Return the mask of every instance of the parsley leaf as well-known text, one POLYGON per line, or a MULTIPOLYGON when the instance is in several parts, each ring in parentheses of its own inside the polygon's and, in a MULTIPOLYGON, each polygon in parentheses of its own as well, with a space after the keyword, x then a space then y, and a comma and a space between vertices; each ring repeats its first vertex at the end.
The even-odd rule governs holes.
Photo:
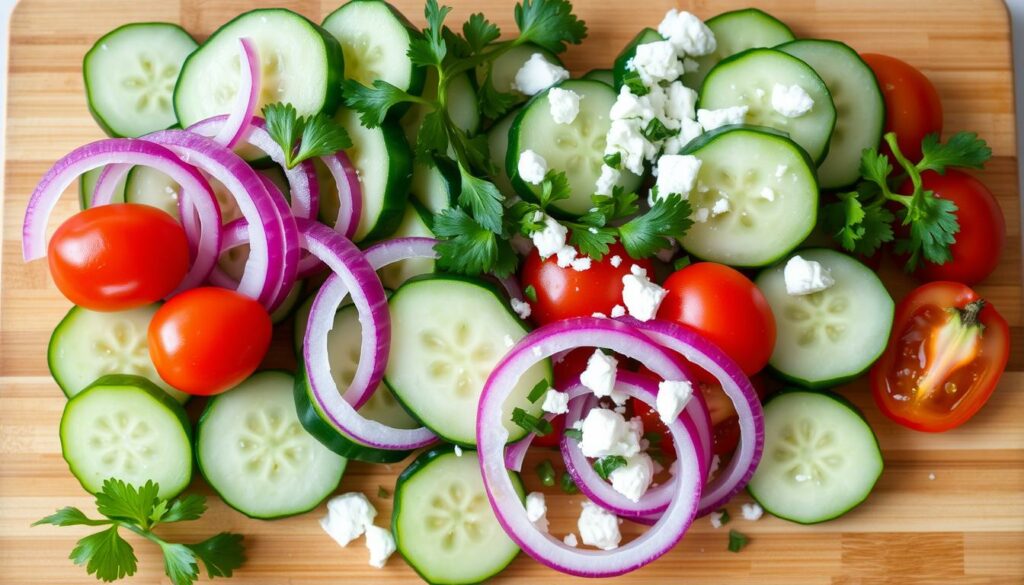
POLYGON ((158 484, 148 480, 144 485, 137 489, 133 486, 119 479, 110 478, 104 481, 101 491, 96 494, 96 504, 98 513, 113 519, 127 520, 145 528, 150 525, 150 517, 158 499, 158 484))
POLYGON ((612 455, 594 461, 593 466, 594 469, 601 478, 607 480, 612 472, 627 465, 627 461, 624 457, 616 455, 612 455))
POLYGON ((981 169, 992 156, 992 152, 985 141, 979 138, 976 133, 968 132, 958 132, 949 138, 946 143, 940 143, 938 134, 929 134, 922 140, 922 159, 916 166, 919 171, 933 170, 941 174, 945 173, 947 167, 955 167, 981 169))
POLYGON ((541 192, 538 196, 538 200, 541 207, 545 208, 552 203, 561 200, 568 199, 572 193, 572 188, 564 171, 549 170, 541 184, 541 192))
POLYGON ((528 413, 524 409, 516 407, 513 411, 511 419, 513 423, 527 431, 534 433, 538 436, 544 436, 553 432, 553 428, 550 422, 542 417, 538 417, 528 413))
POLYGON ((137 560, 132 547, 119 533, 117 524, 102 531, 85 537, 79 540, 69 557, 76 565, 85 565, 88 574, 95 575, 97 579, 109 582, 134 575, 137 569, 137 560))
POLYGON ((458 201, 460 205, 470 209, 477 223, 495 233, 502 233, 502 217, 503 211, 502 202, 504 198, 494 183, 474 176, 467 171, 465 167, 460 164, 461 186, 458 201))
POLYGON ((263 111, 266 121, 267 131, 276 143, 282 148, 287 168, 291 169, 301 162, 312 158, 329 155, 350 147, 352 143, 347 131, 332 118, 322 113, 309 117, 299 117, 292 105, 279 103, 265 106, 263 111))
POLYGON ((516 96, 510 92, 504 92, 497 90, 494 85, 491 72, 489 71, 481 85, 478 98, 481 113, 485 118, 494 119, 498 119, 511 109, 518 101, 516 96))
POLYGON ((664 123, 659 118, 653 118, 646 127, 641 130, 641 132, 650 142, 657 142, 665 140, 674 135, 675 132, 666 127, 664 123))
POLYGON ((515 6, 515 21, 521 33, 517 43, 531 42, 555 53, 560 53, 566 50, 566 43, 580 44, 587 35, 587 26, 572 13, 572 5, 566 0, 525 0, 515 6))
POLYGON ((504 276, 514 271, 518 260, 508 241, 498 238, 494 232, 482 226, 459 207, 453 207, 445 210, 434 218, 434 233, 443 239, 434 246, 439 255, 438 264, 442 269, 465 274, 479 274, 489 271, 500 276, 504 276))
POLYGON ((486 46, 500 37, 500 29, 494 24, 487 20, 484 14, 480 13, 473 13, 463 25, 463 35, 471 51, 475 53, 483 50, 486 46))
POLYGON ((691 209, 688 201, 684 200, 677 194, 671 194, 657 200, 649 211, 630 220, 618 228, 621 241, 627 252, 632 258, 645 258, 653 255, 659 250, 671 245, 670 238, 681 238, 693 223, 690 219, 691 209))
POLYGON ((749 540, 747 536, 733 529, 729 530, 729 537, 728 550, 732 552, 738 552, 747 546, 749 540))
POLYGON ((161 542, 160 547, 164 556, 165 573, 173 584, 191 584, 198 578, 199 570, 195 555, 186 545, 161 542))
POLYGON ((424 12, 428 25, 422 37, 415 38, 410 43, 408 55, 414 65, 440 67, 447 54, 447 45, 444 38, 444 28, 443 23, 451 8, 447 6, 439 7, 437 0, 427 0, 424 12))
POLYGON ((623 80, 623 85, 626 86, 633 95, 640 97, 647 95, 650 91, 650 90, 643 81, 638 72, 634 70, 630 71, 627 70, 624 75, 623 80))
POLYGON ((231 577, 234 570, 241 566, 246 561, 242 535, 226 532, 222 532, 199 543, 186 545, 202 562, 206 569, 207 574, 210 578, 219 577, 231 577))
POLYGON ((444 116, 441 112, 435 110, 427 114, 423 119, 417 133, 416 157, 419 161, 427 164, 434 165, 434 156, 445 156, 449 148, 449 139, 445 129, 444 116))
POLYGON ((896 240, 896 252, 909 255, 906 266, 908 270, 914 270, 919 264, 922 258, 935 264, 942 264, 952 259, 949 246, 956 241, 955 235, 959 232, 959 225, 956 214, 957 206, 951 201, 935 197, 931 191, 925 191, 916 206, 909 210, 901 213, 904 225, 910 224, 910 238, 896 240))
POLYGON ((189 494, 171 501, 170 506, 167 512, 163 517, 161 522, 168 523, 197 520, 204 514, 207 508, 205 496, 189 494))
POLYGON ((368 87, 351 78, 342 82, 342 92, 346 106, 357 112, 363 125, 368 128, 375 128, 381 125, 392 107, 401 103, 419 101, 416 97, 412 96, 403 90, 381 79, 374 80, 372 86, 368 87))
POLYGON ((35 522, 30 526, 36 526, 46 524, 57 526, 74 526, 78 525, 97 526, 110 524, 110 520, 94 520, 90 519, 80 510, 73 507, 65 507, 58 510, 53 514, 35 522))
POLYGON ((266 129, 273 140, 282 147, 286 158, 290 156, 296 142, 302 134, 302 126, 298 123, 300 119, 294 107, 289 103, 275 103, 264 106, 262 112, 265 119, 266 129))
POLYGON ((603 160, 604 164, 614 169, 620 169, 622 160, 621 152, 616 151, 615 153, 605 155, 603 160))
POLYGON ((892 226, 895 216, 883 205, 874 204, 868 207, 863 206, 855 193, 838 194, 839 201, 823 206, 823 220, 826 228, 835 238, 845 250, 866 256, 871 256, 886 242, 891 241, 894 236, 892 226))
POLYGON ((616 238, 616 229, 607 227, 581 227, 570 230, 569 239, 570 243, 577 248, 582 255, 588 256, 599 262, 609 251, 609 246, 615 242, 616 238))

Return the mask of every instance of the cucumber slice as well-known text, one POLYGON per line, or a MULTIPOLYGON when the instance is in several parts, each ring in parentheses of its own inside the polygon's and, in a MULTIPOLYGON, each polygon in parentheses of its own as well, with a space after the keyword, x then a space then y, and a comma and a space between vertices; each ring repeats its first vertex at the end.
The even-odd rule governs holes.
MULTIPOLYGON (((476 415, 478 399, 488 375, 510 346, 526 334, 527 328, 512 312, 502 293, 485 281, 452 275, 430 275, 411 280, 398 289, 389 301, 392 323, 392 343, 384 380, 405 407, 420 421, 444 439, 465 446, 476 445, 476 415)), ((532 403, 527 398, 530 391, 542 378, 551 379, 551 364, 544 360, 529 370, 521 379, 506 410, 509 415, 506 425, 511 443, 525 436, 526 431, 510 421, 513 408, 519 407, 534 415, 540 415, 540 405, 532 403)))
POLYGON ((114 374, 134 375, 144 377, 179 402, 186 402, 190 396, 170 386, 160 378, 151 360, 148 345, 148 330, 150 322, 160 305, 154 304, 130 310, 115 312, 98 312, 75 306, 71 308, 51 334, 48 349, 48 363, 51 374, 67 397, 72 398, 102 376, 114 374))
MULTIPOLYGON (((147 205, 159 208, 178 220, 178 194, 180 187, 168 176, 150 167, 136 166, 131 169, 125 179, 124 197, 127 202, 147 205)), ((211 186, 221 212, 222 223, 226 224, 243 216, 234 197, 223 184, 204 173, 205 177, 211 186)))
POLYGON ((238 38, 250 37, 258 48, 261 64, 261 96, 257 110, 268 103, 285 102, 294 106, 299 116, 308 116, 321 112, 332 113, 341 101, 341 83, 344 73, 343 51, 334 37, 301 15, 286 9, 257 9, 242 14, 221 27, 185 61, 174 91, 174 107, 179 123, 186 128, 199 121, 213 116, 228 113, 234 103, 238 88, 240 62, 238 38))
POLYGON ((614 60, 612 72, 613 74, 613 84, 616 92, 622 87, 625 76, 627 72, 627 64, 635 55, 636 51, 636 47, 640 45, 665 40, 656 29, 648 28, 644 28, 626 45, 614 60))
MULTIPOLYGON (((80 209, 87 209, 90 205, 95 187, 100 175, 105 167, 100 167, 85 172, 79 178, 79 199, 80 209)), ((122 179, 116 187, 112 202, 119 203, 124 201, 124 187, 125 179, 122 179)))
POLYGON ((766 511, 780 518, 803 524, 819 523, 836 518, 848 512, 866 499, 883 471, 884 463, 877 439, 868 424, 854 406, 836 394, 826 392, 784 391, 771 398, 764 406, 765 430, 764 456, 747 487, 752 496, 766 511))
POLYGON ((255 374, 231 390, 215 397, 209 403, 197 423, 196 458, 202 475, 225 503, 252 518, 271 519, 304 513, 314 508, 338 486, 348 462, 322 445, 303 429, 297 416, 292 396, 293 380, 290 374, 280 371, 263 371, 255 374))
MULTIPOLYGON (((463 130, 469 135, 474 135, 480 127, 480 117, 476 91, 468 73, 457 76, 449 81, 448 87, 447 106, 448 112, 455 126, 463 130)), ((407 141, 409 145, 416 145, 419 129, 426 115, 434 109, 430 106, 415 103, 401 118, 400 123, 407 141)), ((426 79, 423 87, 422 98, 429 100, 436 100, 438 83, 436 70, 429 68, 426 74, 426 79)))
MULTIPOLYGON (((391 264, 378 271, 381 281, 385 288, 396 289, 409 279, 417 276, 434 272, 435 268, 435 260, 423 258, 404 260, 391 264)), ((407 206, 400 225, 394 232, 393 237, 397 238, 406 237, 436 237, 424 217, 430 214, 411 201, 407 206)))
POLYGON ((828 249, 800 250, 799 255, 809 261, 817 261, 830 272, 835 284, 826 290, 808 295, 792 296, 787 294, 784 276, 784 263, 763 271, 755 281, 771 307, 777 326, 776 345, 768 363, 786 379, 811 388, 831 387, 858 376, 868 369, 885 349, 891 330, 894 312, 893 300, 874 271, 847 255, 828 249))
POLYGON ((697 70, 684 74, 683 81, 685 85, 699 90, 704 80, 712 68, 724 59, 749 49, 771 47, 794 40, 796 38, 787 25, 763 11, 755 8, 749 8, 722 13, 708 20, 706 24, 715 35, 717 49, 710 54, 694 58, 698 65, 697 70))
POLYGON ((582 76, 582 79, 602 82, 610 86, 614 87, 614 72, 610 69, 593 69, 582 76))
POLYGON ((489 152, 491 161, 497 169, 497 174, 493 178, 493 182, 507 199, 517 196, 513 186, 506 171, 505 163, 508 150, 510 129, 520 110, 516 109, 510 112, 494 123, 487 133, 489 152))
POLYGON ((710 71, 701 88, 698 107, 705 109, 717 109, 743 105, 749 108, 746 119, 747 123, 773 128, 786 133, 809 154, 818 165, 826 155, 836 119, 836 111, 828 88, 814 70, 800 59, 773 49, 751 49, 722 61, 710 71), (772 105, 772 92, 776 83, 785 86, 798 85, 814 100, 813 108, 801 117, 789 118, 775 111, 772 105))
POLYGON ((132 23, 117 28, 100 38, 86 54, 83 63, 83 75, 89 111, 104 132, 113 137, 136 137, 173 126, 178 122, 172 104, 174 86, 185 59, 198 47, 195 40, 180 26, 168 23, 132 23))
POLYGON ((689 197, 696 220, 680 241, 688 252, 700 258, 736 266, 763 266, 774 262, 799 245, 815 226, 818 203, 818 191, 812 163, 801 148, 789 138, 768 129, 745 126, 730 126, 707 133, 691 142, 682 153, 694 155, 702 161, 696 187, 689 197), (723 199, 728 200, 729 210, 715 215, 715 207, 723 199), (772 201, 763 196, 765 188, 771 189, 772 201))
MULTIPOLYGON (((437 585, 458 585, 480 583, 501 572, 519 554, 519 548, 506 534, 492 511, 484 488, 476 451, 466 450, 460 458, 447 445, 423 453, 399 476, 395 490, 392 526, 397 548, 408 563, 426 582, 437 585)), ((510 471, 513 482, 522 497, 525 491, 518 474, 510 471)))
POLYGON ((529 97, 523 94, 514 88, 515 76, 525 63, 530 59, 533 54, 538 53, 549 63, 562 67, 563 63, 557 55, 537 45, 530 43, 524 43, 509 50, 491 62, 479 65, 475 71, 476 87, 482 87, 486 80, 488 73, 490 73, 492 86, 499 92, 510 93, 516 97, 513 106, 527 101, 529 97))
MULTIPOLYGON (((604 83, 594 81, 570 80, 556 86, 575 92, 581 96, 579 113, 572 124, 558 124, 551 117, 547 90, 537 95, 524 106, 512 123, 506 160, 506 171, 516 192, 525 199, 537 201, 541 186, 528 184, 519 178, 517 168, 520 154, 526 150, 533 150, 547 161, 549 170, 564 171, 572 191, 569 198, 555 202, 550 207, 554 215, 574 217, 584 214, 593 206, 592 199, 604 160, 606 136, 610 126, 609 112, 617 97, 615 91, 604 83)), ((620 183, 628 193, 638 187, 641 178, 623 171, 620 183)))
POLYGON ((808 39, 790 42, 775 48, 803 60, 815 69, 828 87, 838 115, 827 156, 819 166, 818 175, 822 188, 835 189, 854 184, 860 177, 860 166, 861 154, 864 149, 878 147, 881 141, 885 122, 885 105, 883 96, 873 71, 850 46, 837 41, 808 39))
POLYGON ((414 199, 432 214, 438 214, 455 204, 461 185, 461 179, 458 169, 449 161, 445 159, 435 160, 435 165, 431 165, 415 162, 410 187, 410 192, 414 199))
POLYGON ((101 489, 104 480, 115 477, 138 487, 151 480, 159 484, 159 498, 171 498, 182 492, 189 484, 192 474, 192 440, 190 423, 182 407, 145 378, 129 375, 108 375, 100 378, 70 399, 65 406, 60 423, 60 438, 63 456, 71 471, 87 492, 95 493, 101 489))
MULTIPOLYGON (((351 0, 326 17, 322 25, 339 43, 344 55, 345 79, 353 79, 366 86, 371 86, 374 81, 379 79, 413 95, 418 95, 423 89, 425 71, 423 67, 415 66, 407 55, 411 40, 420 34, 396 8, 381 0, 351 0)), ((388 115, 400 116, 405 109, 397 106, 388 115)))
MULTIPOLYGON (((363 198, 362 211, 354 241, 367 243, 388 237, 397 227, 403 214, 412 172, 412 153, 403 136, 401 129, 393 122, 387 121, 377 128, 367 128, 362 125, 356 112, 342 107, 334 117, 349 133, 353 146, 346 151, 360 178, 363 198)), ((331 187, 322 192, 320 205, 321 215, 329 225, 333 225, 339 210, 339 205, 336 191, 331 187)))

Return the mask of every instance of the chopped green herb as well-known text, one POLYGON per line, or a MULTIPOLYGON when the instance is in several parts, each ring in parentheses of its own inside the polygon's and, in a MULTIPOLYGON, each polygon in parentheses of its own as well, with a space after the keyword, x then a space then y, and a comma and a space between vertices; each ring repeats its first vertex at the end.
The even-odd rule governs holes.
POLYGON ((542 418, 530 414, 521 408, 516 407, 513 411, 511 421, 528 432, 532 432, 539 436, 544 436, 553 432, 553 428, 550 422, 542 418))
POLYGON ((729 537, 728 550, 732 552, 738 552, 747 546, 749 540, 747 536, 733 529, 729 530, 729 537))
POLYGON ((579 492, 579 490, 571 476, 567 472, 563 472, 560 479, 560 486, 563 492, 567 494, 575 494, 579 492))
POLYGON ((661 443, 663 439, 662 433, 658 432, 651 431, 644 434, 643 438, 647 440, 650 445, 657 445, 661 443))
POLYGON ((309 117, 299 117, 291 104, 274 103, 264 107, 263 112, 266 122, 266 128, 271 137, 283 150, 286 165, 289 169, 306 160, 332 154, 352 146, 351 140, 346 130, 332 118, 322 113, 309 117))
POLYGON ((642 134, 649 140, 653 142, 658 142, 663 141, 674 135, 674 132, 665 126, 665 125, 659 118, 653 118, 642 131, 642 134))
POLYGON ((681 270, 686 267, 690 265, 692 262, 691 258, 687 255, 685 255, 675 260, 673 266, 675 271, 681 270))
POLYGON ((529 301, 534 303, 537 302, 537 294, 536 290, 533 285, 527 285, 524 290, 524 295, 529 301))
POLYGON ((581 430, 573 428, 568 428, 563 431, 563 435, 577 441, 581 441, 583 437, 583 434, 581 430))
POLYGON ((551 386, 548 380, 542 378, 533 388, 527 397, 531 403, 535 403, 542 398, 551 386))
POLYGON ((722 508, 717 511, 720 515, 719 520, 720 524, 724 526, 730 522, 731 517, 727 509, 722 508))
POLYGON ((550 461, 545 459, 535 467, 535 469, 541 481, 544 486, 551 487, 555 485, 556 475, 553 467, 550 461))
POLYGON ((604 157, 604 164, 614 169, 619 169, 621 166, 621 162, 622 156, 620 152, 616 152, 612 154, 606 154, 604 157))
POLYGON ((386 489, 382 486, 378 486, 378 490, 377 494, 379 498, 385 499, 389 499, 391 497, 391 493, 386 489))
POLYGON ((594 461, 593 467, 600 477, 607 480, 612 472, 627 465, 627 461, 624 457, 616 455, 608 456, 594 461))
POLYGON ((642 80, 638 72, 634 70, 625 72, 623 80, 623 85, 629 88, 630 92, 638 97, 646 95, 651 91, 642 80))

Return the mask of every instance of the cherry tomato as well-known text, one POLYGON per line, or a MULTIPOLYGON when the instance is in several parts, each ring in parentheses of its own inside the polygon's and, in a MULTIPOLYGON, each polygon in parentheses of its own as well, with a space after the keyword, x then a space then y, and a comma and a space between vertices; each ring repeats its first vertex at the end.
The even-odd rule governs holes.
MULTIPOLYGON (((764 296, 750 280, 736 270, 720 264, 705 262, 688 266, 672 274, 663 285, 668 292, 659 310, 658 317, 687 325, 701 333, 737 362, 743 371, 749 375, 761 370, 767 363, 774 349, 776 334, 775 319, 764 296)), ((706 373, 698 377, 706 380, 706 373)))
POLYGON ((635 260, 628 256, 622 246, 617 243, 610 246, 608 254, 600 261, 593 261, 589 270, 577 271, 570 267, 562 268, 558 266, 556 255, 542 261, 537 251, 533 250, 527 259, 521 277, 523 287, 532 286, 536 293, 536 301, 532 303, 532 316, 538 323, 543 324, 567 318, 589 316, 596 312, 609 314, 616 305, 622 305, 622 277, 630 273, 631 266, 638 265, 653 274, 652 264, 647 260, 635 260), (613 259, 617 257, 619 266, 613 265, 613 259))
POLYGON ((256 370, 267 351, 271 340, 272 326, 268 313, 257 301, 225 288, 207 287, 189 290, 172 298, 161 306, 153 317, 148 332, 150 354, 157 371, 164 381, 183 392, 195 395, 213 395, 229 389, 241 382, 256 370))
POLYGON ((885 352, 871 369, 870 380, 875 400, 882 412, 900 424, 921 431, 940 432, 955 428, 970 419, 988 400, 1006 366, 1009 354, 1009 326, 1004 318, 967 286, 959 283, 941 281, 926 284, 912 291, 896 308, 892 334, 885 352))
MULTIPOLYGON (((933 191, 937 197, 951 201, 956 204, 960 230, 955 236, 956 242, 949 247, 953 259, 940 265, 925 261, 920 264, 914 274, 925 281, 948 280, 972 285, 983 280, 995 270, 999 263, 1006 236, 1005 220, 997 200, 985 185, 967 173, 950 169, 944 176, 930 170, 923 173, 922 178, 924 189, 933 191)), ((902 193, 913 193, 913 188, 909 181, 900 188, 902 193)))
POLYGON ((48 246, 48 261, 51 274, 58 289, 74 304, 96 311, 117 311, 130 309, 156 302, 170 294, 180 283, 189 269, 189 252, 186 236, 181 226, 167 213, 150 206, 135 204, 113 204, 86 209, 73 216, 58 227, 48 246))
MULTIPOLYGON (((896 132, 898 147, 908 159, 916 163, 921 157, 921 142, 925 135, 942 132, 943 115, 941 102, 937 90, 927 77, 917 69, 905 62, 887 55, 875 54, 862 54, 861 56, 874 72, 883 94, 886 109, 885 132, 896 132)), ((889 152, 888 146, 884 146, 883 151, 889 152)))

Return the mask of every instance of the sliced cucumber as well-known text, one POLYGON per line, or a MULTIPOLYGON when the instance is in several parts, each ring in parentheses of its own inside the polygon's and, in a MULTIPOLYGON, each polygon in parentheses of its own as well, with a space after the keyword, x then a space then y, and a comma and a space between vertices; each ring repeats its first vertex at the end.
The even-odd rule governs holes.
POLYGON ((522 67, 535 53, 539 53, 546 62, 560 66, 564 65, 557 55, 541 47, 531 43, 523 43, 504 53, 494 60, 478 66, 475 71, 477 87, 483 87, 489 73, 491 78, 491 83, 496 90, 503 93, 510 93, 516 97, 515 105, 526 101, 528 97, 517 90, 514 86, 515 76, 522 67))
MULTIPOLYGON (((87 171, 79 177, 79 199, 80 209, 84 210, 90 206, 95 186, 99 178, 105 167, 101 167, 87 171)), ((124 187, 125 179, 122 179, 115 188, 115 192, 111 202, 119 203, 124 201, 124 187)))
MULTIPOLYGON (((376 128, 367 128, 361 124, 357 114, 351 110, 341 107, 334 118, 348 131, 354 145, 346 151, 358 174, 362 189, 362 211, 354 241, 367 243, 388 237, 397 227, 404 211, 412 169, 412 153, 398 125, 389 121, 376 128)), ((337 194, 333 188, 327 188, 321 195, 320 210, 325 222, 332 226, 337 218, 339 207, 337 194)))
POLYGON ((774 17, 756 8, 749 8, 722 13, 708 20, 706 24, 716 36, 716 50, 707 55, 695 58, 698 65, 697 70, 684 75, 683 80, 685 85, 699 90, 705 78, 713 67, 726 58, 752 48, 767 48, 791 41, 796 38, 789 27, 774 17))
POLYGON ((415 162, 410 188, 410 193, 426 210, 433 214, 439 214, 453 205, 457 199, 461 185, 461 178, 458 170, 454 164, 445 159, 439 159, 434 166, 415 162))
POLYGON ((836 119, 836 111, 828 88, 814 70, 803 61, 784 52, 772 49, 751 49, 722 61, 710 71, 701 88, 698 107, 705 109, 717 109, 743 105, 749 108, 746 118, 747 123, 773 128, 786 133, 807 152, 815 163, 820 163, 826 155, 836 119), (777 84, 787 87, 794 85, 801 87, 814 101, 812 109, 801 117, 789 118, 779 113, 772 106, 773 87, 777 84))
MULTIPOLYGON (((470 135, 474 135, 480 127, 480 117, 476 91, 468 73, 452 78, 448 85, 447 109, 454 125, 470 135)), ((414 146, 417 142, 417 135, 425 117, 432 110, 431 106, 420 104, 414 104, 402 117, 400 122, 408 144, 414 146)), ((436 100, 438 83, 435 69, 430 68, 426 74, 422 97, 428 100, 436 100)))
MULTIPOLYGON (((395 488, 392 527, 398 550, 413 569, 427 582, 436 585, 465 585, 483 582, 503 570, 518 554, 519 548, 505 533, 490 506, 484 486, 476 451, 466 449, 460 458, 451 447, 440 447, 421 454, 399 477, 395 488)), ((525 491, 517 473, 509 471, 521 498, 525 491)))
POLYGON ((148 330, 150 322, 160 305, 154 304, 130 310, 115 312, 98 312, 75 306, 71 308, 51 334, 48 349, 48 363, 51 374, 66 396, 73 397, 102 376, 114 374, 137 375, 147 379, 178 401, 185 402, 189 395, 169 386, 159 376, 151 360, 148 345, 148 330))
MULTIPOLYGON (((425 71, 423 67, 414 65, 407 54, 412 39, 420 34, 396 8, 381 0, 350 0, 325 18, 321 26, 338 40, 344 55, 345 79, 353 79, 366 86, 371 86, 375 80, 382 80, 413 95, 418 95, 423 89, 425 71)), ((404 108, 396 107, 388 114, 398 116, 404 112, 404 108)))
POLYGON ((836 283, 826 290, 808 295, 792 296, 787 293, 784 276, 784 263, 764 271, 755 280, 771 307, 777 326, 776 344, 769 364, 785 378, 809 388, 831 387, 858 376, 870 367, 886 347, 893 321, 894 302, 875 272, 849 256, 830 249, 799 250, 799 255, 806 260, 819 262, 830 274, 836 283))
POLYGON ((249 517, 271 519, 303 513, 313 509, 336 488, 348 462, 326 448, 304 430, 296 414, 292 393, 293 377, 283 371, 263 371, 255 374, 231 390, 211 399, 199 420, 196 432, 196 457, 201 473, 210 485, 226 503, 249 517))
MULTIPOLYGON (((398 289, 389 301, 392 323, 392 340, 390 357, 385 373, 385 381, 405 407, 426 426, 448 441, 467 446, 476 445, 476 415, 478 399, 488 375, 507 350, 510 342, 516 342, 526 334, 527 328, 512 312, 502 293, 484 281, 451 275, 432 275, 410 280, 398 289)), ((531 389, 543 378, 551 379, 550 364, 545 359, 523 374, 505 411, 511 416, 513 408, 518 407, 534 415, 540 414, 540 404, 531 403, 527 397, 531 389)), ((506 420, 511 442, 521 439, 527 431, 506 420)))
POLYGON ((115 137, 136 137, 173 126, 178 122, 172 104, 172 96, 179 73, 186 59, 199 45, 181 26, 169 23, 132 23, 117 28, 100 38, 86 54, 83 63, 83 75, 89 111, 100 126, 109 135, 115 137))
POLYGON ((801 148, 789 138, 768 129, 743 126, 729 126, 706 133, 689 144, 682 153, 694 155, 702 161, 696 187, 689 197, 696 221, 681 239, 682 246, 690 253, 704 259, 736 266, 763 266, 774 262, 800 244, 815 226, 818 204, 818 190, 812 163, 801 148), (715 207, 724 199, 728 202, 728 211, 716 213, 715 207), (765 197, 766 189, 771 189, 771 200, 765 197))
MULTIPOLYGON (((151 167, 135 166, 128 172, 125 182, 125 200, 130 203, 143 204, 158 208, 175 218, 179 218, 178 205, 178 197, 179 185, 172 180, 169 176, 151 167)), ((236 213, 240 216, 237 206, 234 206, 236 213)), ((218 204, 223 196, 218 194, 218 204)), ((224 212, 222 204, 222 217, 224 212)), ((224 224, 229 220, 224 219, 224 224)))
POLYGON ((868 496, 882 473, 884 465, 878 442, 870 427, 854 406, 836 394, 826 392, 784 391, 771 398, 764 406, 765 430, 764 455, 748 485, 749 492, 766 511, 780 518, 804 524, 819 523, 839 517, 863 502, 868 496))
MULTIPOLYGON (((435 269, 435 261, 431 259, 412 259, 396 262, 385 267, 378 271, 381 281, 385 288, 396 289, 408 280, 419 275, 432 273, 435 269)), ((407 206, 400 225, 394 232, 393 237, 397 238, 404 237, 436 237, 428 224, 429 214, 415 203, 410 202, 407 206)))
POLYGON ((191 427, 185 412, 179 404, 145 378, 129 375, 110 375, 101 377, 70 399, 65 406, 60 424, 60 438, 63 456, 75 476, 87 492, 95 493, 102 488, 104 480, 115 477, 138 487, 151 480, 159 484, 159 498, 172 498, 188 487, 192 474, 192 446, 191 427))
MULTIPOLYGON (((527 103, 512 122, 506 159, 506 170, 517 193, 525 199, 536 200, 542 186, 528 184, 518 176, 518 159, 523 150, 532 150, 544 158, 550 170, 565 172, 571 188, 570 198, 553 203, 550 208, 556 215, 577 216, 584 214, 593 206, 592 199, 604 160, 607 133, 610 127, 609 112, 617 97, 616 92, 605 84, 597 81, 569 80, 556 86, 581 95, 579 114, 571 124, 557 124, 551 116, 547 90, 537 95, 527 103)), ((620 183, 629 193, 639 185, 640 177, 624 171, 620 183)))
POLYGON ((587 80, 598 81, 614 87, 614 72, 610 69, 593 69, 582 76, 582 79, 587 80))
POLYGON ((507 173, 505 163, 508 150, 510 129, 520 110, 516 109, 511 111, 493 124, 487 133, 489 152, 491 161, 497 169, 497 175, 493 176, 493 181, 503 195, 507 198, 512 198, 516 193, 507 173))
POLYGON ((806 39, 787 43, 776 48, 804 61, 815 69, 828 87, 838 115, 827 156, 817 170, 822 188, 833 189, 851 185, 859 179, 861 154, 864 149, 877 147, 881 140, 885 122, 885 103, 875 75, 871 69, 851 47, 838 41, 806 39))
POLYGON ((640 45, 665 40, 656 29, 648 28, 644 28, 626 45, 614 60, 612 72, 613 74, 613 84, 616 91, 623 85, 623 81, 627 72, 627 64, 634 58, 636 51, 636 47, 640 45))
POLYGON ((258 108, 268 103, 283 102, 291 104, 301 117, 323 112, 332 113, 340 102, 344 63, 341 48, 334 37, 301 15, 286 9, 258 9, 241 14, 214 32, 184 63, 174 91, 174 108, 179 122, 183 128, 212 116, 228 113, 235 101, 240 75, 239 38, 247 37, 253 40, 261 57, 261 97, 258 108))

